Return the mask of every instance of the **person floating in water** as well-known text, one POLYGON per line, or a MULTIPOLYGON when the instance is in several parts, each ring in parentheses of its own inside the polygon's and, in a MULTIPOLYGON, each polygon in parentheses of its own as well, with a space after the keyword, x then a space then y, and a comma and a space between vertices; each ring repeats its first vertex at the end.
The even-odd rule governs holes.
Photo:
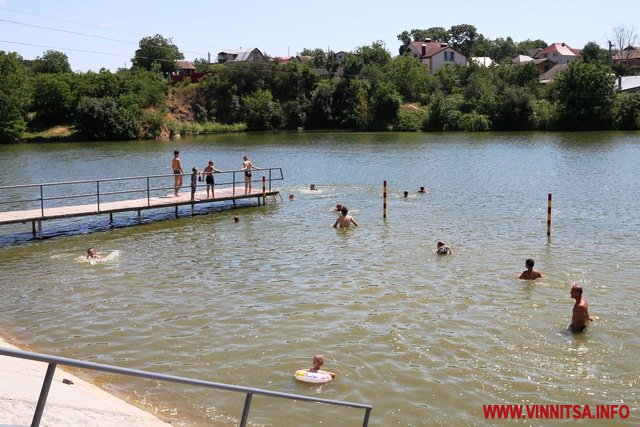
POLYGON ((87 249, 87 253, 86 258, 87 260, 96 259, 98 258, 95 248, 91 247, 87 249))
POLYGON ((537 270, 533 269, 534 265, 535 264, 533 259, 530 258, 525 261, 525 265, 527 269, 527 270, 523 271, 519 277, 519 279, 524 280, 535 280, 539 278, 542 278, 542 273, 537 270))
POLYGON ((450 247, 443 242, 442 241, 438 241, 436 245, 436 253, 442 255, 452 254, 450 247))
POLYGON ((571 298, 575 299, 575 303, 573 308, 571 325, 569 325, 569 329, 573 332, 581 332, 585 331, 588 321, 592 321, 596 319, 589 315, 587 301, 582 297, 583 289, 579 284, 574 284, 571 289, 570 294, 571 298))
POLYGON ((352 216, 348 215, 348 209, 344 204, 341 208, 341 214, 336 220, 333 226, 335 228, 339 226, 341 227, 339 228, 346 228, 350 226, 352 224, 357 227, 358 223, 356 222, 352 216))
POLYGON ((332 372, 326 371, 321 369, 324 363, 324 359, 322 354, 318 354, 313 357, 312 365, 314 365, 310 368, 305 369, 306 372, 319 373, 327 374, 331 375, 332 378, 335 378, 336 374, 332 372))
POLYGON ((341 212, 342 208, 342 204, 338 203, 337 205, 336 203, 335 211, 340 212, 341 212))
POLYGON ((421 186, 418 191, 418 193, 426 193, 425 187, 423 186, 421 186))

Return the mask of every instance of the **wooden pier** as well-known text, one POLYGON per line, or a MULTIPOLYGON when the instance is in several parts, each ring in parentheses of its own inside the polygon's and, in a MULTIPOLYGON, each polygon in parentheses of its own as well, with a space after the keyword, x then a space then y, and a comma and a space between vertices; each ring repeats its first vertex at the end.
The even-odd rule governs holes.
POLYGON ((185 184, 177 197, 173 193, 173 175, 166 175, 120 178, 84 181, 75 181, 0 187, 0 225, 32 222, 33 237, 43 238, 43 221, 86 216, 109 215, 109 223, 113 224, 113 214, 121 212, 137 212, 139 222, 143 210, 166 208, 173 208, 177 217, 181 206, 190 206, 192 216, 196 205, 231 201, 235 207, 237 200, 255 200, 258 205, 265 204, 270 200, 275 201, 280 192, 272 188, 272 181, 283 180, 282 170, 278 168, 255 170, 252 179, 252 190, 245 195, 244 188, 244 179, 242 171, 233 171, 216 173, 213 197, 207 198, 206 184, 198 182, 196 194, 192 201, 188 175, 184 177, 185 184), (75 204, 71 202, 80 199, 92 199, 90 203, 75 204), (11 209, 17 206, 31 207, 26 209, 11 209), (145 197, 139 199, 139 193, 145 193, 145 197), (138 198, 128 198, 137 194, 138 198), (8 205, 10 209, 1 209, 8 205), (32 206, 39 205, 38 209, 32 206))

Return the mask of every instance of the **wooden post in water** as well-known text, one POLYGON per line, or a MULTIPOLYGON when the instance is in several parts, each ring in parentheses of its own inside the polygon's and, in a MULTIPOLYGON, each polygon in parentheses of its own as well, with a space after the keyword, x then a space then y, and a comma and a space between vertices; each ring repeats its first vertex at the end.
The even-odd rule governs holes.
POLYGON ((547 221, 547 236, 550 237, 551 235, 551 221, 552 201, 552 193, 548 193, 548 202, 547 221))
POLYGON ((266 177, 264 176, 262 176, 262 189, 263 205, 266 205, 266 177))
POLYGON ((388 181, 384 180, 383 185, 383 219, 386 219, 387 215, 387 182, 388 181))

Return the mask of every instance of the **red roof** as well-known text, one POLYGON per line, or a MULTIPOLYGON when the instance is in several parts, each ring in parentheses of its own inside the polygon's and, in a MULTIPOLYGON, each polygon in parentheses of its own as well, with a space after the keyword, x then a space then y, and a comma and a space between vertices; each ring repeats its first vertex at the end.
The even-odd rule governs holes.
POLYGON ((447 49, 456 50, 449 46, 445 43, 437 42, 427 42, 413 41, 409 44, 411 44, 416 51, 417 51, 421 58, 428 58, 433 56, 438 53, 447 49), (425 53, 426 54, 422 55, 422 49, 423 45, 425 48, 425 53))
POLYGON ((554 43, 537 52, 535 56, 539 56, 542 53, 551 53, 556 52, 563 56, 572 56, 570 55, 580 56, 580 50, 572 48, 565 43, 554 43))

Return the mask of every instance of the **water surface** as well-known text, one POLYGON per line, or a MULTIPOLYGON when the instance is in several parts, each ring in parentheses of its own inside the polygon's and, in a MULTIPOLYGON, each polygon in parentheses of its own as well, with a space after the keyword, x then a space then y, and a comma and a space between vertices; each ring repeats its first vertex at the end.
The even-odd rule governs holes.
MULTIPOLYGON (((633 413, 628 420, 597 421, 597 425, 636 425, 640 421, 638 398, 640 347, 638 305, 640 205, 638 198, 640 155, 639 133, 489 133, 483 134, 269 133, 202 137, 178 141, 0 146, 0 185, 168 173, 173 150, 180 148, 185 169, 202 168, 210 158, 221 169, 239 169, 244 153, 259 167, 282 167, 286 181, 279 183, 283 200, 263 206, 201 208, 197 216, 175 219, 171 210, 144 213, 144 224, 135 226, 135 214, 116 214, 114 228, 108 228, 108 218, 86 218, 45 223, 46 240, 31 241, 30 224, 0 227, 1 330, 34 351, 208 380, 373 404, 371 425, 491 425, 503 422, 484 420, 482 404, 627 404, 633 413), (568 297, 571 283, 582 283, 592 314, 600 317, 584 335, 567 334, 573 301, 568 297), (314 353, 324 353, 326 368, 339 374, 329 385, 316 386, 294 382, 294 370, 310 365, 314 353), (357 229, 333 230, 335 203, 345 203, 361 226, 357 229), (529 256, 545 276, 534 283, 516 280, 529 256), (92 265, 77 258, 91 245, 111 259, 92 265), (553 193, 553 236, 546 238, 547 193, 553 193), (441 258, 433 253, 438 238, 450 243, 454 255, 441 258), (388 219, 382 219, 382 180, 389 184, 388 219), (418 195, 421 184, 430 192, 418 195)), ((99 375, 92 378, 107 389, 124 394, 182 425, 235 425, 245 396, 99 375)), ((363 411, 254 397, 250 419, 256 425, 360 425, 363 411)), ((538 420, 526 424, 561 425, 564 421, 538 420)))

